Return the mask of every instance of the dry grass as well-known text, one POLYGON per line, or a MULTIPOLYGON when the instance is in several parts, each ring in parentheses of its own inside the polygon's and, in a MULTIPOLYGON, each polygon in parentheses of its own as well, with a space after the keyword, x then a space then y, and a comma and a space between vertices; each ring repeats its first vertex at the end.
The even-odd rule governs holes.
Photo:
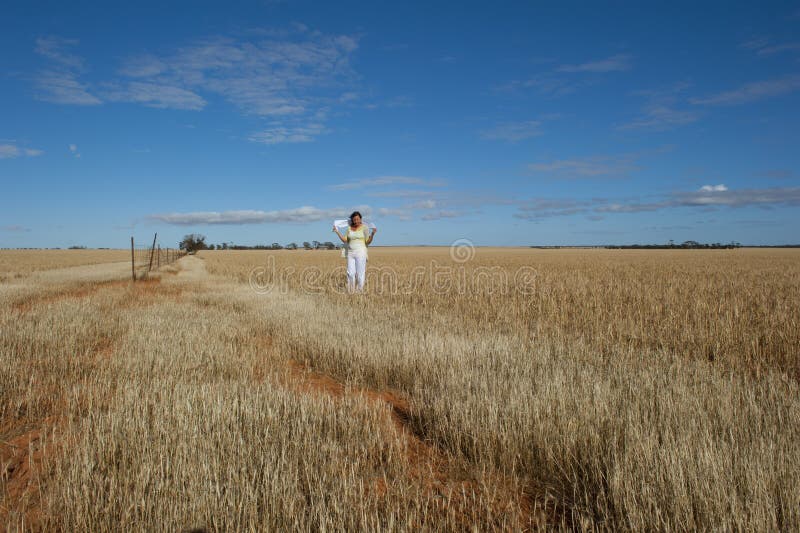
POLYGON ((4 443, 0 511, 12 530, 29 526, 63 530, 170 529, 204 527, 211 530, 342 529, 523 529, 528 528, 797 530, 800 526, 800 391, 798 385, 800 258, 795 250, 678 252, 479 250, 471 261, 453 264, 446 249, 398 250, 376 248, 370 251, 368 294, 343 295, 342 260, 336 252, 208 252, 181 260, 181 271, 147 283, 67 281, 0 294, 0 438, 4 443), (433 264, 467 280, 493 271, 506 285, 444 289, 430 276, 415 277, 415 268, 433 264), (532 279, 499 274, 512 274, 524 266, 533 269, 532 279), (260 295, 248 282, 255 267, 262 290, 260 295))
POLYGON ((112 250, 0 250, 0 282, 24 277, 34 272, 78 266, 107 263, 117 261, 130 261, 130 250, 116 249, 112 250))

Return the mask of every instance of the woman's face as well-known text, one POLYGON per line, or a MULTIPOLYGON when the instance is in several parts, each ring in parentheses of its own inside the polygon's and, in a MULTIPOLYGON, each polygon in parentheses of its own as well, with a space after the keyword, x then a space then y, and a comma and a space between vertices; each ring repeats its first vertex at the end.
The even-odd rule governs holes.
POLYGON ((353 226, 357 226, 361 224, 361 218, 359 215, 355 215, 352 219, 352 224, 353 226))

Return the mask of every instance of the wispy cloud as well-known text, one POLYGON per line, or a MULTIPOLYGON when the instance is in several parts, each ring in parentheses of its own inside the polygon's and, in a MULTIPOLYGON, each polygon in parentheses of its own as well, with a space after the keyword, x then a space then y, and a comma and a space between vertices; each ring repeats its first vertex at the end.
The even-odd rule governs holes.
POLYGON ((560 97, 574 93, 582 88, 596 83, 599 75, 614 72, 626 71, 632 69, 631 56, 624 54, 619 54, 604 59, 577 64, 563 64, 549 71, 539 73, 522 80, 515 80, 495 88, 500 91, 512 91, 529 89, 534 90, 544 95, 555 97, 560 97))
POLYGON ((697 121, 700 115, 696 110, 681 109, 678 96, 689 87, 689 83, 681 82, 665 89, 646 91, 637 91, 633 95, 644 96, 646 100, 639 115, 629 122, 620 125, 617 129, 624 130, 634 129, 639 130, 651 130, 662 131, 670 129, 697 121))
POLYGON ((618 129, 639 129, 666 130, 674 127, 692 123, 698 119, 699 115, 695 112, 676 109, 664 104, 651 104, 645 106, 641 115, 637 118, 618 127, 618 129))
POLYGON ((202 110, 208 103, 200 96, 191 91, 179 87, 155 83, 143 82, 132 82, 122 87, 113 87, 106 90, 103 95, 106 100, 112 102, 124 102, 139 103, 149 107, 189 110, 202 110))
POLYGON ((100 99, 88 91, 88 85, 79 81, 77 73, 63 70, 47 70, 41 72, 37 79, 37 85, 40 91, 38 97, 42 100, 53 103, 77 105, 98 105, 102 103, 100 99))
POLYGON ((458 218, 467 215, 468 213, 463 211, 453 210, 446 210, 439 210, 429 213, 423 214, 420 218, 423 220, 428 221, 444 219, 449 218, 458 218))
POLYGON ((514 217, 533 221, 553 217, 592 213, 602 215, 650 212, 679 208, 694 208, 702 210, 725 208, 759 207, 765 209, 800 206, 800 187, 749 189, 741 189, 731 190, 723 184, 717 185, 705 185, 694 191, 678 191, 647 201, 636 198, 621 200, 598 199, 584 200, 556 199, 536 199, 520 203, 514 217))
POLYGON ((773 55, 784 52, 796 52, 800 51, 800 42, 789 42, 776 44, 772 44, 769 38, 759 37, 745 42, 740 45, 741 48, 754 52, 758 55, 765 56, 773 55))
POLYGON ((80 151, 79 153, 77 145, 73 144, 69 144, 68 148, 75 158, 80 158, 81 156, 80 151))
POLYGON ((579 64, 571 65, 562 65, 556 68, 557 72, 574 73, 588 72, 591 73, 601 73, 623 71, 631 70, 631 59, 629 55, 623 54, 619 54, 603 59, 579 64))
POLYGON ((397 207, 393 208, 381 207, 376 210, 376 214, 380 217, 395 217, 403 221, 407 221, 411 219, 413 214, 412 210, 406 207, 397 207))
POLYGON ((9 159, 23 156, 28 157, 34 157, 42 155, 44 151, 37 149, 27 148, 23 147, 21 148, 15 144, 0 144, 0 159, 9 159))
POLYGON ((374 197, 393 198, 411 198, 430 197, 439 194, 439 191, 430 190, 408 189, 401 189, 399 190, 375 191, 369 191, 365 192, 366 196, 374 197))
POLYGON ((588 212, 591 202, 587 201, 556 199, 547 199, 539 198, 525 202, 518 207, 518 212, 513 215, 516 218, 530 221, 553 217, 574 215, 588 212))
POLYGON ((56 36, 41 37, 36 39, 36 43, 35 52, 65 67, 70 67, 79 70, 83 69, 83 58, 69 52, 69 48, 77 45, 79 41, 75 39, 68 39, 56 36))
POLYGON ((575 79, 563 74, 541 73, 522 80, 515 80, 495 88, 499 91, 533 90, 543 95, 551 97, 561 97, 572 94, 585 87, 592 85, 594 82, 590 80, 579 79, 575 79))
POLYGON ((49 66, 39 72, 35 79, 39 91, 38 98, 54 103, 78 105, 97 105, 103 103, 98 97, 89 92, 87 84, 78 80, 80 76, 85 70, 82 58, 70 52, 70 48, 78 44, 78 40, 66 39, 54 36, 37 39, 35 51, 49 60, 49 66))
POLYGON ((711 191, 707 190, 705 186, 698 191, 674 193, 668 201, 669 207, 688 206, 718 206, 741 207, 754 206, 770 208, 780 206, 800 206, 800 187, 769 188, 759 189, 740 189, 734 190, 718 185, 711 191))
POLYGON ((411 205, 390 208, 384 207, 377 209, 376 214, 380 217, 394 217, 400 220, 405 221, 416 219, 427 221, 462 217, 471 214, 471 211, 448 209, 439 209, 433 210, 423 205, 411 205))
MULTIPOLYGON (((158 214, 147 217, 152 220, 178 226, 205 225, 237 225, 279 223, 308 223, 337 218, 346 217, 353 210, 348 208, 336 208, 322 209, 310 206, 303 206, 298 208, 281 210, 264 211, 260 210, 238 210, 219 212, 197 212, 158 214)), ((367 216, 373 211, 369 206, 358 206, 357 209, 367 216)))
POLYGON ((30 232, 31 230, 32 229, 19 225, 7 225, 3 226, 0 226, 0 230, 10 232, 30 232))
POLYGON ((326 132, 326 128, 321 124, 310 123, 310 124, 298 126, 277 124, 269 128, 254 133, 249 136, 249 140, 259 143, 270 145, 284 143, 298 143, 311 142, 319 135, 326 132))
POLYGON ((720 93, 704 98, 691 98, 690 102, 697 105, 735 105, 747 103, 766 98, 790 93, 800 89, 800 76, 794 75, 783 78, 756 82, 746 84, 736 89, 720 93))
POLYGON ((512 142, 516 142, 533 137, 542 135, 541 127, 542 121, 530 121, 501 123, 490 129, 481 132, 481 138, 489 140, 502 140, 512 142))
POLYGON ((433 209, 437 207, 437 201, 432 199, 423 200, 410 204, 408 207, 412 209, 433 209))
POLYGON ((794 174, 791 170, 787 169, 771 169, 760 173, 757 175, 769 178, 778 179, 786 179, 793 178, 794 174))
POLYGON ((534 163, 527 166, 533 172, 546 174, 550 177, 561 179, 590 178, 623 178, 639 168, 635 164, 636 154, 631 154, 615 156, 598 156, 576 159, 555 160, 550 162, 534 163))
POLYGON ((699 190, 702 192, 723 192, 728 190, 728 189, 724 184, 720 184, 718 185, 706 185, 702 186, 699 190))
POLYGON ((377 177, 351 181, 329 186, 329 190, 335 190, 339 191, 391 185, 412 185, 434 187, 439 187, 444 186, 445 182, 441 180, 430 180, 416 177, 400 176, 381 176, 377 177))
POLYGON ((41 98, 55 103, 91 105, 107 102, 129 102, 157 108, 198 111, 207 107, 213 96, 221 97, 245 114, 267 118, 271 121, 264 129, 246 137, 255 142, 272 144, 310 141, 329 130, 324 121, 328 108, 347 104, 360 98, 353 88, 356 77, 349 61, 358 47, 358 37, 349 35, 329 35, 295 24, 291 30, 251 32, 245 37, 215 37, 196 41, 165 53, 149 53, 127 59, 117 71, 119 76, 90 85, 80 79, 86 70, 83 59, 69 51, 78 41, 53 37, 37 40, 36 51, 52 64, 37 76, 37 85, 41 92, 41 98))
POLYGON ((301 26, 296 28, 293 34, 271 35, 264 39, 246 40, 227 38, 212 38, 181 47, 173 53, 157 56, 152 54, 131 59, 120 71, 126 76, 147 81, 156 86, 181 88, 187 91, 219 94, 247 114, 271 116, 311 113, 329 99, 319 94, 319 89, 332 89, 341 88, 343 93, 352 93, 348 87, 353 74, 349 58, 359 45, 356 37, 345 35, 324 35, 301 26))

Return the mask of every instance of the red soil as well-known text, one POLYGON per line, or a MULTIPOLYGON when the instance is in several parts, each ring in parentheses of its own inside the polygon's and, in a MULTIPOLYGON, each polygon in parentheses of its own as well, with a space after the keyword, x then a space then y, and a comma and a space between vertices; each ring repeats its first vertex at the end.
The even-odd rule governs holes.
MULTIPOLYGON (((514 482, 497 473, 482 473, 480 480, 461 470, 450 457, 414 427, 411 406, 401 394, 396 392, 347 387, 330 376, 309 369, 306 365, 290 360, 288 364, 290 381, 286 386, 306 394, 324 395, 337 399, 348 397, 358 397, 367 402, 384 406, 388 422, 387 429, 392 430, 401 441, 409 467, 409 474, 416 484, 420 485, 428 498, 429 511, 441 515, 451 514, 466 528, 472 528, 474 518, 480 515, 482 511, 474 508, 474 501, 480 500, 489 504, 495 516, 504 516, 507 521, 514 524, 514 529, 524 530, 541 527, 550 520, 541 513, 534 515, 530 497, 518 488, 514 482)), ((388 480, 379 477, 371 485, 372 496, 379 498, 386 497, 388 480)))

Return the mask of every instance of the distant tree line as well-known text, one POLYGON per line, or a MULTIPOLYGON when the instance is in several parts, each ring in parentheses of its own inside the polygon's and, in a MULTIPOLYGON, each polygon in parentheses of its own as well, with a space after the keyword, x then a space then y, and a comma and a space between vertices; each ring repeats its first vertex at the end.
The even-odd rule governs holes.
POLYGON ((294 242, 289 243, 284 245, 279 243, 273 243, 269 245, 263 244, 249 246, 225 242, 218 244, 210 244, 205 242, 206 236, 197 234, 190 234, 185 236, 179 245, 180 249, 191 253, 201 250, 283 250, 281 249, 294 250, 300 249, 309 250, 333 250, 338 249, 342 246, 329 241, 323 242, 318 241, 304 242, 300 245, 294 242))
POLYGON ((643 244, 621 245, 608 245, 603 247, 609 249, 730 249, 739 248, 743 245, 737 242, 732 242, 725 244, 717 242, 713 243, 702 243, 692 240, 685 241, 679 244, 671 240, 665 244, 643 244))

